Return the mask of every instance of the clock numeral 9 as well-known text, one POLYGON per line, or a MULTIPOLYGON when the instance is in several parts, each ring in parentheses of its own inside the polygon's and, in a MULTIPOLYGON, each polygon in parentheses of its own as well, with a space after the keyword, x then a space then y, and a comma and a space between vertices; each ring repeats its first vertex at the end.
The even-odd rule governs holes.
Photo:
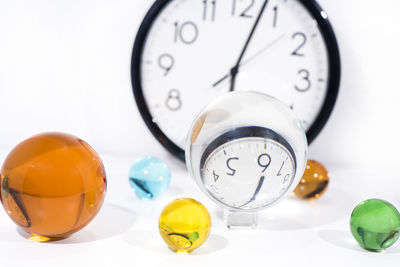
POLYGON ((158 62, 159 67, 165 71, 164 74, 164 76, 168 75, 169 71, 171 70, 174 65, 175 62, 173 56, 169 54, 163 54, 159 57, 158 62))
POLYGON ((307 38, 305 34, 300 32, 297 32, 292 35, 292 39, 300 39, 301 41, 300 45, 290 54, 294 56, 304 57, 304 53, 302 53, 299 51, 303 48, 307 41, 307 38))
POLYGON ((171 89, 169 92, 168 97, 165 103, 168 109, 172 111, 176 111, 180 109, 182 105, 182 102, 180 98, 180 92, 176 89, 171 89))
POLYGON ((207 17, 208 11, 209 2, 211 5, 211 21, 215 21, 216 11, 216 0, 208 1, 210 0, 204 0, 202 1, 204 6, 203 11, 203 20, 206 21, 208 16, 207 17))
MULTIPOLYGON (((253 15, 249 14, 250 10, 254 7, 255 1, 256 0, 246 0, 247 2, 247 4, 245 8, 239 15, 240 17, 247 18, 253 18, 253 15)), ((236 8, 238 0, 233 0, 232 5, 232 16, 235 16, 236 14, 236 8)), ((242 0, 241 0, 242 2, 244 1, 242 0)))
POLYGON ((174 33, 174 42, 176 43, 181 42, 185 44, 190 44, 194 43, 197 39, 199 34, 198 28, 195 23, 191 22, 192 21, 188 21, 181 24, 179 22, 175 22, 174 25, 175 30, 174 33))
POLYGON ((302 75, 303 85, 304 83, 303 87, 298 86, 296 85, 294 86, 296 90, 300 92, 304 92, 308 91, 311 87, 311 82, 309 78, 310 78, 310 74, 308 70, 304 69, 302 69, 298 71, 299 76, 300 75, 302 75))
POLYGON ((259 166, 265 169, 262 170, 262 172, 265 172, 267 168, 268 168, 271 163, 271 159, 270 155, 266 154, 268 153, 264 153, 259 156, 257 161, 259 166))

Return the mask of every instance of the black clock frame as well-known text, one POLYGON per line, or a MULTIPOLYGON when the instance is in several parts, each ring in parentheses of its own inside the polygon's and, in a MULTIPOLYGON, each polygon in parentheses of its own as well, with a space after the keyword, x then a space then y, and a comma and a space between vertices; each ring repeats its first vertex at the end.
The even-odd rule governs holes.
MULTIPOLYGON (((174 143, 165 135, 154 121, 148 107, 143 94, 141 80, 141 67, 142 55, 148 33, 150 30, 154 21, 162 11, 167 4, 174 0, 157 0, 152 6, 144 18, 136 36, 132 54, 131 65, 131 77, 134 96, 142 118, 153 135, 165 148, 175 156, 184 161, 185 159, 184 151, 174 143)), ((315 120, 306 133, 309 144, 314 140, 324 127, 330 116, 334 107, 339 91, 340 77, 341 73, 340 56, 338 45, 333 29, 325 13, 316 1, 312 0, 298 0, 310 13, 315 18, 326 45, 329 61, 329 75, 328 88, 326 96, 320 112, 315 120)))

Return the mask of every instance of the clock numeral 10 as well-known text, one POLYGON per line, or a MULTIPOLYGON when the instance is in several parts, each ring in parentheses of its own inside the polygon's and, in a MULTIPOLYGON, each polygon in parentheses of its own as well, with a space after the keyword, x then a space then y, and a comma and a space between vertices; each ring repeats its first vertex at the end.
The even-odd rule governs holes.
POLYGON ((168 109, 172 111, 176 111, 180 109, 182 105, 182 102, 180 98, 180 94, 179 90, 175 89, 171 89, 168 94, 167 101, 166 99, 165 103, 168 109))
POLYGON ((209 6, 211 6, 211 21, 215 21, 216 11, 216 0, 202 0, 204 6, 203 11, 203 20, 206 21, 207 21, 208 17, 209 6))
POLYGON ((194 22, 188 21, 185 22, 181 24, 178 21, 174 23, 175 32, 174 30, 174 42, 176 43, 181 42, 185 44, 190 44, 194 43, 197 39, 199 34, 199 32, 198 28, 194 22))

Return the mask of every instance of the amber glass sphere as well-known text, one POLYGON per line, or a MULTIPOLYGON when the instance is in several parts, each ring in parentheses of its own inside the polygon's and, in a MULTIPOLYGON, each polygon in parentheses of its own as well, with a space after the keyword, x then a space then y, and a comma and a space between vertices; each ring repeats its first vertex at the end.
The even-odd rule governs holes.
POLYGON ((32 239, 39 241, 46 241, 59 239, 67 237, 76 232, 88 224, 98 212, 102 205, 106 190, 106 178, 103 164, 96 152, 84 141, 72 135, 60 133, 44 133, 32 137, 19 144, 9 153, 2 166, 0 175, 1 181, 1 201, 7 213, 16 224, 31 235, 32 239))
POLYGON ((325 167, 320 163, 314 160, 308 160, 305 171, 302 178, 297 186, 293 192, 300 198, 310 200, 314 200, 318 198, 323 194, 324 194, 327 189, 329 182, 330 175, 325 167))

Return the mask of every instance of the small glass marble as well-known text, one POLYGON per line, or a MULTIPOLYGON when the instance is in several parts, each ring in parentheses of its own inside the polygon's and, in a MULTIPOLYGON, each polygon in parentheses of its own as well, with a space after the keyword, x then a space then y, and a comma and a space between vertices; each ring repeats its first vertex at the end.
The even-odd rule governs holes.
POLYGON ((308 160, 304 174, 294 191, 297 197, 307 200, 314 200, 322 196, 326 192, 329 182, 330 177, 329 173, 325 167, 320 163, 314 160, 308 160))
POLYGON ((86 142, 72 135, 60 133, 44 133, 32 137, 17 145, 9 154, 3 164, 0 175, 1 187, 1 201, 7 213, 16 224, 24 231, 23 235, 31 240, 41 242, 52 241, 65 238, 76 232, 88 224, 95 216, 101 208, 106 192, 106 177, 103 164, 99 156, 86 142))
POLYGON ((351 232, 356 240, 364 249, 377 252, 382 251, 391 246, 398 240, 400 228, 400 214, 396 208, 393 205, 386 201, 378 199, 369 199, 356 206, 351 215, 350 224, 351 232))
POLYGON ((211 226, 211 219, 208 210, 199 202, 190 198, 180 198, 182 199, 177 199, 168 204, 163 210, 159 219, 159 229, 161 236, 171 250, 180 254, 186 254, 201 246, 207 239, 209 235, 211 226))
POLYGON ((170 183, 171 172, 166 163, 160 159, 153 157, 148 156, 139 159, 134 163, 130 170, 129 177, 129 183, 132 189, 136 194, 139 198, 146 199, 152 199, 157 197, 165 191, 168 187, 170 183))

